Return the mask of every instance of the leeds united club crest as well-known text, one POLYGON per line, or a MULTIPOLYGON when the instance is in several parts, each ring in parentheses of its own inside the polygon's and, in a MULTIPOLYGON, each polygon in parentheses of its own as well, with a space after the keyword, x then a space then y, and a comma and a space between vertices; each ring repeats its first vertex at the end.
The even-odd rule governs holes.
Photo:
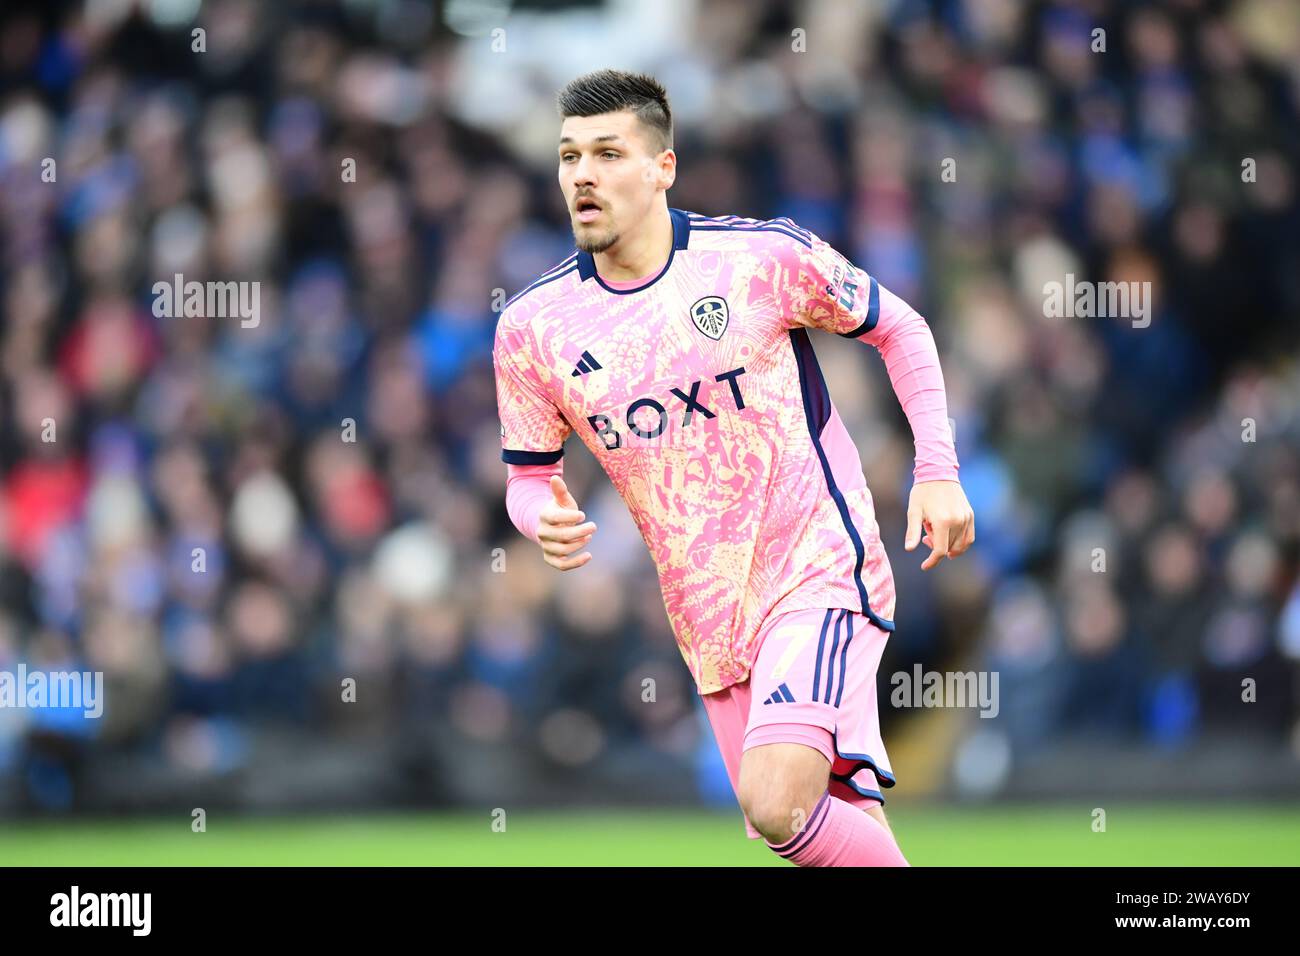
POLYGON ((693 322, 700 331, 712 339, 719 341, 727 326, 729 317, 729 311, 726 301, 720 297, 714 296, 709 296, 700 299, 691 307, 690 311, 693 322))

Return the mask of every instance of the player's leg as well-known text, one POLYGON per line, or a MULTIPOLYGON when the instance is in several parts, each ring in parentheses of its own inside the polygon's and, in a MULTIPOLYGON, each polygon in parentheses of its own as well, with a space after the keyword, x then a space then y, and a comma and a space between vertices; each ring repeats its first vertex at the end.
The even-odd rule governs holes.
MULTIPOLYGON (((870 812, 831 795, 827 789, 831 760, 818 749, 804 743, 776 742, 746 748, 741 761, 739 795, 746 816, 775 853, 801 866, 908 866, 891 833, 870 812)), ((787 725, 793 734, 806 730, 796 725, 787 725)))
POLYGON ((882 814, 880 788, 894 785, 876 718, 875 677, 887 633, 873 626, 863 615, 837 609, 792 611, 779 615, 767 626, 751 676, 750 719, 746 730, 737 793, 751 825, 762 833, 773 850, 801 865, 907 865, 882 814), (791 831, 805 821, 798 840, 791 831))
MULTIPOLYGON (((836 782, 832 782, 830 788, 832 795, 848 801, 864 812, 868 813, 892 834, 892 829, 886 816, 882 801, 884 797, 867 798, 855 792, 846 785, 841 785, 836 782)), ((861 780, 875 780, 869 771, 861 771, 855 776, 861 780)), ((879 784, 872 784, 871 789, 878 793, 879 784)))
POLYGON ((865 812, 869 813, 874 818, 892 835, 892 829, 889 825, 882 805, 878 804, 865 808, 865 812))
POLYGON ((831 762, 817 749, 800 743, 781 742, 760 745, 745 751, 741 759, 738 795, 743 811, 750 822, 771 845, 784 843, 803 830, 815 806, 827 789, 831 762))
MULTIPOLYGON (((750 686, 748 681, 700 697, 733 790, 739 800, 739 777, 744 736, 750 708, 750 686)), ((762 836, 746 818, 745 823, 746 835, 754 840, 762 836)))

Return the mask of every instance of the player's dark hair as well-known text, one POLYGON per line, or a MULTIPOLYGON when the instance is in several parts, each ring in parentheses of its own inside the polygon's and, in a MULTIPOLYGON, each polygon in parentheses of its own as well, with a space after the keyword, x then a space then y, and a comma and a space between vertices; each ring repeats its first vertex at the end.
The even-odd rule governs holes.
POLYGON ((664 87, 651 76, 608 69, 602 69, 578 77, 565 86, 557 95, 557 108, 562 119, 572 116, 584 117, 625 110, 632 110, 649 131, 652 146, 657 143, 656 153, 673 147, 671 112, 664 87))

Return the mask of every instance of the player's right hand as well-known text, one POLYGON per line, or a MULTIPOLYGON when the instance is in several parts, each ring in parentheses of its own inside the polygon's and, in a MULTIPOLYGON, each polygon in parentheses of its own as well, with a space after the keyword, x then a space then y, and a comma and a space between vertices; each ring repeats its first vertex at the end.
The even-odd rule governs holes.
POLYGON ((592 556, 587 552, 573 556, 589 542, 596 529, 595 522, 585 522, 585 513, 579 509, 576 501, 568 490, 562 477, 554 475, 549 479, 553 500, 544 505, 539 515, 538 537, 546 563, 562 571, 576 569, 588 563, 592 556))

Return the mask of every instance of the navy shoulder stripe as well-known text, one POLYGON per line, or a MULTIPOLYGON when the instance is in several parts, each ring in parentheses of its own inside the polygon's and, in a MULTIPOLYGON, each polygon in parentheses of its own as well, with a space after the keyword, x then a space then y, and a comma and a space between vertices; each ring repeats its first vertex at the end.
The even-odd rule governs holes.
POLYGON ((544 279, 574 263, 578 254, 577 249, 564 259, 538 277, 538 281, 544 279))
POLYGON ((813 237, 810 231, 800 226, 788 217, 780 217, 770 220, 762 220, 734 215, 710 217, 695 213, 691 213, 693 228, 697 225, 706 228, 710 225, 722 225, 744 227, 779 227, 784 228, 811 242, 813 237))
POLYGON ((811 241, 812 237, 811 231, 800 226, 788 217, 779 217, 769 222, 776 224, 784 225, 803 236, 811 241))
POLYGON ((737 224, 728 224, 714 223, 702 224, 698 222, 692 222, 692 231, 762 232, 782 234, 799 242, 807 248, 811 248, 811 242, 803 236, 783 226, 774 225, 752 226, 737 224))
POLYGON ((509 306, 525 295, 547 284, 565 276, 577 268, 576 253, 540 277, 508 300, 503 308, 509 306))

